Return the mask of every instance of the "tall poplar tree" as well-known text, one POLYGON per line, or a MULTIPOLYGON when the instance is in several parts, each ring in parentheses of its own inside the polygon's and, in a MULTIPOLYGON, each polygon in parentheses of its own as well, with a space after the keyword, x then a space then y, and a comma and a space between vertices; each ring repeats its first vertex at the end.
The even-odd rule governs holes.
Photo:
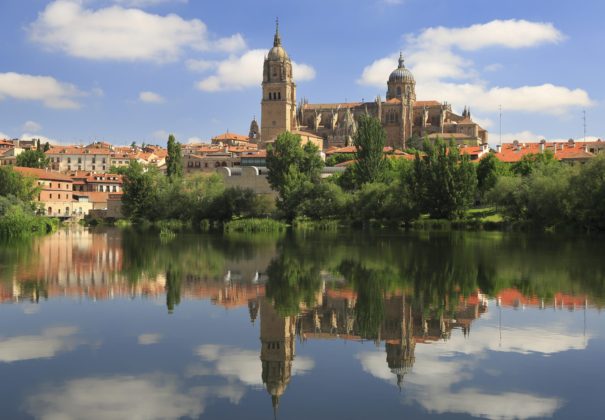
POLYGON ((386 161, 384 155, 384 148, 386 141, 386 135, 380 121, 376 118, 365 115, 359 119, 357 132, 354 138, 354 144, 357 148, 356 155, 356 162, 354 168, 355 176, 358 186, 383 180, 386 169, 386 161))
POLYGON ((166 159, 167 171, 167 176, 172 180, 177 178, 181 178, 183 174, 183 165, 182 160, 181 147, 180 143, 176 142, 174 135, 170 134, 168 140, 167 147, 168 155, 166 159))

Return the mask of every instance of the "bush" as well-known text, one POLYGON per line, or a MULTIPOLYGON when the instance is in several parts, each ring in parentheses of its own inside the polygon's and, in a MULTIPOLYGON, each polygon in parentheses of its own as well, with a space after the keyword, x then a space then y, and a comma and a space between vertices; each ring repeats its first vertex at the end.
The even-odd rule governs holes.
POLYGON ((269 232, 281 232, 286 230, 287 226, 284 222, 277 221, 272 219, 242 219, 238 220, 234 220, 229 222, 224 225, 224 232, 242 232, 246 233, 269 232))

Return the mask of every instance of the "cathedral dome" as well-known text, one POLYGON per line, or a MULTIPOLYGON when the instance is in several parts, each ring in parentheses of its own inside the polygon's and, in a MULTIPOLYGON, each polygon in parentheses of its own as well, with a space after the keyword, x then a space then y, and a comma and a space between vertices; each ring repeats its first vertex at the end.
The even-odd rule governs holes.
POLYGON ((404 61, 403 56, 400 52, 399 63, 398 68, 391 73, 389 77, 389 82, 400 82, 415 83, 414 77, 410 71, 404 66, 404 61))
POLYGON ((289 58, 284 48, 280 45, 275 45, 269 52, 267 58, 271 61, 281 61, 285 59, 287 60, 289 58))
POLYGON ((289 58, 285 50, 281 44, 281 38, 279 34, 279 30, 278 21, 276 21, 276 31, 274 37, 274 45, 269 52, 267 58, 270 61, 277 61, 288 60, 289 58))

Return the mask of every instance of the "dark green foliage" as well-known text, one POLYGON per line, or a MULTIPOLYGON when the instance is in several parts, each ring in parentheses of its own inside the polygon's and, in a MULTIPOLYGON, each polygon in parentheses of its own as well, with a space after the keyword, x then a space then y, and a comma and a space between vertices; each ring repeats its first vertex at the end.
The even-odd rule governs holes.
POLYGON ((601 154, 585 164, 578 173, 570 181, 570 185, 573 203, 573 216, 581 226, 587 229, 592 229, 605 230, 605 154, 601 154))
POLYGON ((493 153, 489 153, 488 155, 481 159, 477 167, 478 192, 480 197, 483 198, 486 193, 496 185, 499 176, 504 175, 507 171, 507 167, 501 162, 498 159, 493 153))
POLYGON ((520 161, 512 164, 511 169, 512 172, 517 175, 526 176, 530 175, 535 169, 544 166, 552 165, 556 166, 560 163, 555 159, 553 152, 547 149, 544 153, 532 154, 528 154, 523 156, 520 161))
POLYGON ((167 145, 167 150, 168 154, 166 158, 166 173, 169 179, 173 180, 177 178, 181 178, 183 175, 183 167, 181 145, 180 143, 176 142, 174 135, 170 134, 167 145))
POLYGON ((308 199, 316 184, 320 183, 320 174, 324 164, 315 145, 308 143, 301 147, 301 137, 285 131, 277 137, 276 141, 267 147, 267 166, 269 170, 268 181, 272 188, 278 192, 277 206, 286 220, 291 221, 302 212, 301 206, 308 199))
POLYGON ((34 150, 26 150, 17 156, 16 161, 16 166, 24 167, 37 168, 46 168, 49 164, 49 160, 41 149, 34 150))
POLYGON ((216 197, 211 206, 210 215, 213 220, 225 222, 237 217, 251 217, 260 216, 257 197, 253 190, 236 187, 225 189, 222 194, 216 197))
POLYGON ((361 186, 366 183, 379 182, 383 180, 387 166, 384 155, 384 149, 386 142, 386 135, 380 121, 374 117, 366 116, 361 116, 358 122, 358 129, 354 139, 354 144, 357 148, 356 155, 356 162, 353 166, 357 185, 361 186))
POLYGON ((0 166, 0 196, 13 196, 22 201, 27 202, 32 201, 39 192, 39 187, 36 186, 34 179, 26 177, 15 171, 9 166, 0 166))
POLYGON ((457 148, 452 144, 448 147, 443 141, 437 140, 434 146, 427 142, 425 144, 426 156, 421 157, 417 153, 414 165, 414 175, 411 179, 412 192, 417 199, 421 210, 430 214, 432 218, 439 218, 451 219, 461 214, 472 205, 475 195, 477 184, 477 179, 474 166, 466 154, 461 156, 457 148))
POLYGON ((353 153, 340 153, 338 154, 334 154, 326 158, 325 165, 329 167, 334 166, 340 163, 350 161, 355 159, 356 155, 353 153))

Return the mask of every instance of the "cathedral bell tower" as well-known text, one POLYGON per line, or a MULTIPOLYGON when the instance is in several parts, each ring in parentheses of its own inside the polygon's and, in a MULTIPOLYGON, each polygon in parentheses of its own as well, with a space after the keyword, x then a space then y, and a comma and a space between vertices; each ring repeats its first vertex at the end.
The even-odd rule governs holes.
POLYGON ((278 22, 276 20, 276 29, 273 46, 265 58, 264 63, 262 88, 263 96, 261 104, 261 146, 265 146, 265 142, 273 140, 280 134, 286 131, 294 131, 296 127, 296 86, 293 80, 291 60, 281 44, 278 22))

